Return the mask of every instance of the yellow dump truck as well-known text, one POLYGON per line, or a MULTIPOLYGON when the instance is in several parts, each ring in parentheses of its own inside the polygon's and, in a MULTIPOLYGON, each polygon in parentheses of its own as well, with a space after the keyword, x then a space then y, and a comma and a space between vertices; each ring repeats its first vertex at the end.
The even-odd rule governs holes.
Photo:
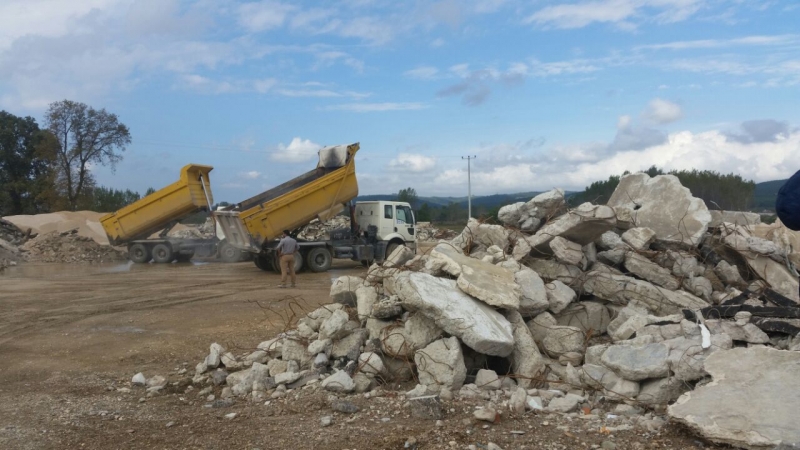
POLYGON ((206 210, 210 211, 213 200, 209 175, 214 167, 189 163, 181 169, 179 180, 115 212, 101 217, 100 221, 112 245, 127 245, 130 259, 137 263, 144 263, 152 260, 157 263, 167 263, 176 260, 187 260, 196 254, 200 256, 219 256, 226 261, 238 261, 241 253, 236 247, 228 246, 219 236, 212 239, 201 239, 171 238, 166 235, 178 221, 199 211, 206 210), (159 232, 159 238, 150 237, 159 232))
POLYGON ((295 258, 295 269, 299 271, 305 267, 315 272, 325 271, 331 266, 332 258, 346 258, 368 263, 374 260, 382 260, 398 246, 416 247, 414 216, 409 204, 401 202, 365 202, 354 204, 350 202, 359 194, 355 164, 355 156, 360 147, 357 143, 323 148, 319 153, 319 162, 316 168, 285 183, 237 204, 232 210, 213 212, 215 219, 222 229, 229 245, 253 254, 256 265, 263 270, 277 270, 275 247, 283 229, 294 233, 314 219, 325 220, 347 208, 351 218, 350 229, 335 230, 327 241, 299 241, 301 258, 295 258))

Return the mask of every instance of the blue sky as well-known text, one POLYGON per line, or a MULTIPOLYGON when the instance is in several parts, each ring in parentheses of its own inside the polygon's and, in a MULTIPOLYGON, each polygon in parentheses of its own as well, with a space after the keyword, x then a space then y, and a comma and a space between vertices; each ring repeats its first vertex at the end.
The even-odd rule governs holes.
POLYGON ((472 166, 474 195, 562 188, 577 190, 612 174, 656 165, 670 169, 696 168, 739 173, 758 182, 790 176, 800 165, 800 2, 792 0, 490 0, 293 2, 197 0, 5 0, 0 3, 0 109, 41 119, 48 103, 66 98, 113 111, 131 129, 133 140, 115 172, 99 166, 94 173, 100 184, 140 191, 174 182, 182 165, 192 162, 214 165, 212 176, 216 200, 239 201, 313 168, 319 146, 361 141, 357 163, 362 194, 390 193, 411 185, 422 195, 466 195, 466 164, 461 155, 478 155, 472 166))

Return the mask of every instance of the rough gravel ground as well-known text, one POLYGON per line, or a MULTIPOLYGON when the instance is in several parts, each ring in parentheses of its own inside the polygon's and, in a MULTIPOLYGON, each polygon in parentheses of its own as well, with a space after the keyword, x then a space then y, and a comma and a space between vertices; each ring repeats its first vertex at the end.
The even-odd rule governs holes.
POLYGON ((186 375, 178 375, 184 367, 190 374, 215 340, 238 354, 277 333, 289 317, 328 302, 328 291, 332 277, 363 274, 362 266, 348 262, 337 262, 331 273, 298 275, 299 290, 277 289, 277 276, 257 270, 251 263, 93 266, 59 265, 27 265, 11 268, 0 276, 0 443, 2 449, 110 449, 114 448, 261 449, 367 449, 402 448, 411 437, 420 449, 484 447, 491 441, 506 449, 569 449, 614 444, 616 449, 670 449, 715 448, 673 424, 652 435, 641 428, 608 433, 607 428, 624 422, 534 414, 514 416, 506 412, 499 423, 491 425, 471 421, 473 409, 482 403, 463 401, 448 404, 443 424, 411 418, 394 391, 386 391, 378 398, 350 397, 362 410, 351 416, 331 411, 326 393, 303 391, 264 404, 239 401, 228 407, 211 408, 196 389, 186 392, 186 375), (159 374, 174 382, 163 395, 146 399, 143 388, 130 387, 130 377, 140 370, 148 376, 159 374), (321 428, 320 417, 332 415, 333 425, 321 428), (224 416, 236 412, 232 420, 224 416))

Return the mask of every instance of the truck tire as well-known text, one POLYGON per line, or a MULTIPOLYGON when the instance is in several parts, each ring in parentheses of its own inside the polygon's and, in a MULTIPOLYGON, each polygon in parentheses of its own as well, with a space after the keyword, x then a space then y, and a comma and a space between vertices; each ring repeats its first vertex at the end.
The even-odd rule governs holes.
POLYGON ((264 271, 272 271, 272 264, 266 256, 260 255, 255 255, 253 259, 256 266, 260 269, 264 271))
POLYGON ((173 251, 171 246, 163 243, 159 243, 154 246, 152 252, 152 257, 154 262, 159 263, 169 263, 173 261, 174 257, 173 251))
POLYGON ((240 250, 225 242, 223 242, 220 247, 219 252, 219 256, 222 261, 228 263, 232 263, 237 262, 241 260, 241 252, 240 250))
MULTIPOLYGON (((299 254, 294 257, 294 269, 296 274, 301 272, 305 266, 302 255, 299 254)), ((280 262, 280 258, 276 254, 273 259, 273 266, 272 270, 279 275, 281 272, 280 262)))
POLYGON ((150 249, 145 245, 141 243, 137 243, 129 246, 129 258, 132 262, 137 263, 146 263, 150 261, 151 257, 150 249))
POLYGON ((332 262, 332 256, 329 250, 324 247, 316 247, 309 251, 306 259, 307 267, 313 272, 324 272, 330 269, 332 262))

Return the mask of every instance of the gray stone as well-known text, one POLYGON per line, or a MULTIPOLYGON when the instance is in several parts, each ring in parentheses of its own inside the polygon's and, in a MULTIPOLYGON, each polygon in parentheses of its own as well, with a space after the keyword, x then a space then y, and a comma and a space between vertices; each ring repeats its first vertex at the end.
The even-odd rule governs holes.
POLYGON ((374 384, 374 380, 362 373, 357 373, 352 377, 355 385, 354 393, 363 393, 367 392, 371 389, 374 384))
POLYGON ((727 335, 723 334, 711 335, 711 345, 707 348, 703 348, 700 336, 680 337, 664 341, 663 344, 668 346, 669 349, 668 364, 675 378, 684 381, 689 381, 698 380, 706 376, 705 362, 709 356, 717 352, 732 348, 733 344, 732 339, 727 335))
POLYGON ((666 316, 657 316, 648 314, 648 309, 643 305, 638 302, 634 301, 619 311, 617 315, 609 324, 607 331, 610 337, 615 341, 620 341, 628 339, 648 325, 656 323, 671 321, 677 324, 682 320, 682 315, 666 316))
POLYGON ((512 394, 509 400, 509 407, 514 413, 518 414, 522 414, 525 412, 527 399, 528 397, 526 389, 519 387, 514 389, 512 394))
POLYGON ((800 352, 784 351, 761 347, 757 348, 739 348, 715 353, 706 360, 705 366, 713 381, 681 396, 668 410, 670 417, 692 428, 711 441, 749 449, 771 449, 780 444, 800 443, 800 429, 797 425, 796 413, 800 410, 800 378, 797 373, 800 362, 800 352))
POLYGON ((538 274, 546 281, 558 280, 569 286, 575 287, 580 285, 583 275, 581 269, 577 267, 556 262, 552 260, 536 259, 532 259, 527 262, 527 266, 538 274))
POLYGON ((563 263, 585 268, 587 265, 587 261, 583 251, 582 245, 568 240, 560 236, 555 236, 549 243, 550 249, 557 260, 563 263))
POLYGON ((414 258, 415 254, 414 250, 411 249, 403 245, 396 248, 386 259, 382 265, 386 268, 398 268, 403 266, 407 262, 414 258))
POLYGON ((438 395, 430 395, 428 396, 420 396, 408 399, 408 401, 412 416, 419 419, 428 420, 439 420, 444 418, 444 414, 442 408, 442 404, 438 395))
POLYGON ((138 373, 132 377, 132 384, 135 385, 141 386, 145 386, 146 382, 146 377, 145 377, 142 372, 138 373))
POLYGON ((480 369, 477 373, 475 383, 480 389, 487 390, 495 390, 500 389, 502 383, 496 372, 492 370, 480 369))
POLYGON ((386 298, 379 301, 373 305, 371 317, 382 320, 386 320, 393 319, 402 315, 403 314, 403 310, 398 298, 395 296, 386 298))
POLYGON ((391 326, 383 329, 380 338, 381 347, 384 353, 390 356, 398 358, 404 358, 411 357, 418 350, 426 346, 441 336, 442 332, 436 325, 434 321, 421 313, 415 313, 410 315, 402 326, 391 326))
POLYGON ((549 243, 558 236, 581 245, 585 245, 600 237, 603 233, 614 228, 616 224, 616 217, 613 209, 607 206, 585 203, 548 223, 527 239, 531 247, 536 251, 546 254, 550 252, 549 243))
POLYGON ((696 296, 704 299, 710 302, 713 288, 710 280, 703 277, 693 277, 689 278, 685 278, 682 287, 696 296))
POLYGON ((483 224, 472 218, 470 218, 467 225, 460 235, 453 239, 450 243, 459 250, 464 251, 468 245, 479 245, 487 248, 496 245, 504 249, 508 242, 509 231, 500 225, 483 224))
POLYGON ((320 339, 312 342, 308 345, 307 350, 310 355, 316 355, 322 353, 329 355, 331 351, 332 345, 332 341, 329 339, 320 339))
POLYGON ((368 334, 369 339, 379 339, 381 335, 381 331, 385 328, 394 325, 394 321, 388 321, 372 318, 366 320, 365 329, 368 331, 369 335, 368 334))
POLYGON ((512 353, 514 345, 511 326, 503 316, 483 303, 473 299, 459 290, 454 281, 435 277, 426 274, 405 272, 395 277, 399 296, 405 308, 418 311, 430 318, 446 332, 461 339, 464 343, 480 353, 504 357, 512 353))
POLYGON ((157 387, 162 387, 166 386, 167 382, 166 378, 160 375, 156 375, 146 380, 146 385, 148 388, 157 387))
POLYGON ((761 223, 761 215, 757 213, 737 211, 728 211, 710 210, 711 220, 709 227, 714 228, 718 228, 724 223, 743 226, 756 225, 761 223))
POLYGON ((257 350, 245 357, 245 364, 252 364, 252 362, 258 362, 264 364, 269 360, 269 356, 267 352, 263 350, 257 350))
POLYGON ((545 284, 546 293, 546 297, 549 305, 549 309, 552 313, 557 314, 561 312, 568 307, 571 303, 577 299, 577 294, 568 286, 558 280, 554 280, 545 284))
POLYGON ((298 380, 304 374, 300 372, 284 372, 279 374, 274 377, 275 384, 279 385, 292 383, 298 380))
POLYGON ((333 424, 333 420, 331 416, 324 416, 320 418, 320 423, 322 427, 327 427, 333 424))
POLYGON ((220 369, 215 370, 210 373, 210 378, 212 382, 215 386, 219 386, 226 383, 226 380, 229 373, 220 369))
POLYGON ((721 260, 716 266, 714 270, 721 280, 727 284, 738 285, 744 284, 744 281, 736 265, 730 265, 726 260, 721 260))
POLYGON ((361 352, 361 348, 369 335, 369 331, 365 329, 360 329, 354 331, 344 338, 334 342, 330 356, 334 359, 346 358, 349 360, 353 361, 357 360, 361 352))
POLYGON ((729 336, 735 341, 741 341, 753 344, 765 344, 769 342, 769 336, 763 331, 755 325, 751 323, 746 323, 740 324, 736 322, 732 322, 723 320, 715 320, 709 319, 704 322, 712 334, 725 334, 729 336))
POLYGON ((331 299, 335 302, 348 306, 355 307, 357 301, 356 290, 365 283, 361 277, 347 276, 342 276, 333 281, 330 292, 331 299))
POLYGON ((635 398, 639 402, 649 406, 660 405, 667 405, 679 398, 682 394, 691 390, 692 386, 686 382, 673 377, 642 381, 638 396, 635 398))
POLYGON ((387 371, 386 378, 389 380, 400 382, 412 380, 415 376, 414 371, 414 366, 413 362, 407 360, 388 357, 384 357, 384 364, 387 371))
POLYGON ((528 326, 537 345, 546 353, 551 357, 556 358, 567 353, 574 352, 582 354, 585 352, 585 337, 583 333, 579 328, 566 326, 559 326, 553 316, 548 313, 543 313, 532 320, 528 322, 528 326))
POLYGON ((371 316, 374 306, 378 299, 378 294, 376 288, 372 286, 364 286, 362 285, 355 291, 357 307, 358 319, 364 321, 371 316))
POLYGON ((282 353, 282 359, 285 361, 294 361, 301 367, 309 367, 311 363, 311 357, 307 352, 306 346, 305 346, 299 341, 292 339, 287 339, 283 342, 282 353))
POLYGON ((466 368, 460 344, 457 338, 451 336, 450 338, 437 340, 415 353, 414 360, 416 364, 420 383, 437 390, 441 387, 445 387, 452 391, 457 390, 462 386, 466 376, 466 368))
POLYGON ((221 356, 225 351, 224 347, 223 347, 217 343, 212 343, 210 347, 209 355, 206 357, 205 362, 208 369, 212 369, 216 368, 220 365, 221 361, 221 356))
POLYGON ((604 395, 612 399, 633 399, 639 394, 640 386, 638 382, 624 379, 609 369, 603 366, 591 364, 584 364, 580 369, 582 382, 595 389, 601 389, 604 395))
POLYGON ((609 250, 617 248, 627 248, 627 245, 623 242, 621 237, 616 232, 612 231, 607 231, 602 234, 594 241, 597 246, 602 250, 609 250))
POLYGON ((569 393, 562 397, 557 397, 551 400, 545 410, 549 412, 568 413, 577 410, 579 404, 584 401, 584 397, 569 393))
POLYGON ((543 373, 545 367, 544 362, 538 347, 528 327, 525 323, 520 313, 513 311, 506 311, 505 316, 513 328, 514 350, 510 356, 513 373, 518 376, 517 382, 519 386, 525 388, 529 387, 533 380, 543 373))
POLYGON ((359 366, 359 370, 363 373, 370 375, 379 375, 385 373, 386 369, 381 358, 377 353, 371 352, 365 352, 360 355, 358 359, 359 366))
POLYGON ((319 330, 319 339, 334 339, 332 340, 340 339, 348 334, 345 326, 349 320, 348 314, 342 310, 337 310, 332 313, 330 317, 323 321, 319 330))
POLYGON ((628 380, 638 381, 650 378, 666 377, 669 373, 668 357, 669 349, 663 342, 638 346, 630 345, 613 345, 606 350, 601 358, 602 364, 613 370, 622 377, 628 380))
POLYGON ((585 354, 585 364, 599 365, 603 364, 601 362, 602 354, 609 348, 611 344, 600 344, 587 347, 585 354))
POLYGON ((606 307, 602 303, 594 301, 583 301, 572 304, 555 316, 558 325, 569 326, 579 328, 587 335, 591 333, 593 335, 605 334, 611 321, 610 313, 606 307))
POLYGON ((340 393, 349 393, 355 391, 355 383, 348 373, 343 370, 341 370, 324 379, 321 384, 322 388, 328 391, 340 393))
POLYGON ((320 368, 325 367, 327 366, 329 362, 329 358, 328 354, 324 353, 320 353, 315 356, 313 363, 313 367, 316 368, 320 368))
POLYGON ((680 277, 692 277, 699 274, 699 264, 696 258, 690 254, 669 250, 667 253, 668 258, 673 261, 672 269, 673 275, 680 277))
POLYGON ((505 225, 514 227, 518 226, 521 216, 520 207, 526 203, 524 202, 520 202, 508 205, 507 205, 500 208, 498 212, 498 219, 505 225))
POLYGON ((635 227, 637 228, 632 228, 624 232, 621 237, 622 241, 629 245, 633 249, 639 251, 646 250, 655 239, 656 235, 655 231, 646 227, 635 227))
POLYGON ((622 264, 625 260, 626 255, 628 251, 624 248, 619 247, 609 250, 602 251, 597 254, 598 261, 607 264, 611 266, 618 266, 622 264))
POLYGON ((526 399, 526 409, 533 411, 540 411, 544 409, 543 402, 541 398, 537 396, 531 396, 529 395, 526 399))
POLYGON ((670 270, 662 267, 646 258, 646 257, 634 252, 628 252, 625 256, 624 267, 631 273, 638 277, 669 290, 675 290, 679 289, 681 284, 677 278, 673 276, 670 270))
POLYGON ((550 306, 546 289, 543 281, 536 272, 526 267, 524 267, 517 271, 514 275, 515 282, 520 286, 520 293, 521 293, 518 312, 525 317, 533 317, 547 310, 550 306))
POLYGON ((242 396, 246 395, 252 391, 255 384, 268 384, 269 370, 267 366, 256 362, 254 362, 251 368, 230 374, 226 377, 226 383, 231 389, 231 394, 237 396, 242 396))
POLYGON ((282 352, 283 338, 277 338, 259 343, 257 347, 260 350, 267 352, 268 355, 273 358, 282 356, 282 352))
POLYGON ((331 402, 331 409, 337 412, 348 414, 352 414, 357 413, 361 409, 356 405, 349 401, 341 399, 333 399, 331 402))
POLYGON ((493 423, 497 422, 499 419, 499 415, 495 409, 488 406, 475 410, 473 414, 474 418, 480 421, 483 421, 493 423))
POLYGON ((607 204, 612 207, 627 207, 633 210, 633 220, 636 226, 652 228, 659 240, 685 243, 691 245, 697 245, 705 233, 711 220, 711 216, 703 200, 692 196, 691 192, 680 184, 678 178, 673 175, 660 175, 652 178, 644 173, 624 175, 607 204))

